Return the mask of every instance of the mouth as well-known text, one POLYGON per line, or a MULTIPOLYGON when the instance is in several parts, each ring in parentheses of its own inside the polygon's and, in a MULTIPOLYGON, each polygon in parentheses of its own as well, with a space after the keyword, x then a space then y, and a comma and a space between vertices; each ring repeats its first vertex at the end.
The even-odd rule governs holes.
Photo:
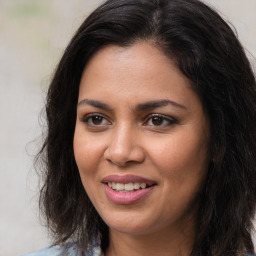
POLYGON ((106 184, 109 187, 116 191, 121 192, 130 192, 148 188, 157 184, 152 180, 144 178, 139 176, 131 175, 109 175, 102 180, 102 183, 106 184))
POLYGON ((102 182, 105 188, 105 192, 108 198, 113 202, 117 204, 125 204, 125 205, 134 203, 141 200, 152 193, 152 192, 157 184, 156 182, 138 176, 130 175, 120 176, 122 175, 112 175, 105 177, 102 181, 102 182))
POLYGON ((154 186, 154 183, 153 185, 149 185, 143 182, 144 183, 134 182, 136 183, 129 182, 131 183, 125 183, 113 182, 109 182, 107 183, 106 183, 109 187, 118 192, 122 193, 126 193, 135 191, 148 188, 152 186, 154 186))

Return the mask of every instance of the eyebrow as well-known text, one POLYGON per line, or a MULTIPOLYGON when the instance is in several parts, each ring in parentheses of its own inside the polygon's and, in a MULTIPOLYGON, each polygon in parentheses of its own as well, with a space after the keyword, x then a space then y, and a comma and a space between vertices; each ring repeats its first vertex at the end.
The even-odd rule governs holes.
POLYGON ((178 103, 170 100, 164 99, 165 100, 160 100, 145 102, 147 103, 138 104, 136 108, 137 110, 142 111, 144 110, 157 108, 162 107, 169 105, 171 105, 175 107, 183 109, 188 109, 185 106, 178 103))
MULTIPOLYGON (((162 107, 169 105, 171 105, 175 107, 183 109, 187 109, 185 106, 178 103, 170 100, 165 99, 163 100, 159 100, 151 101, 140 104, 137 105, 136 108, 137 111, 140 111, 162 107)), ((108 105, 102 102, 96 100, 84 99, 77 104, 77 108, 78 107, 82 105, 90 105, 97 108, 105 110, 112 110, 112 108, 108 105)))
POLYGON ((81 100, 77 105, 77 107, 78 107, 82 105, 90 105, 97 108, 105 110, 112 110, 112 108, 108 105, 99 101, 95 100, 85 99, 81 100))

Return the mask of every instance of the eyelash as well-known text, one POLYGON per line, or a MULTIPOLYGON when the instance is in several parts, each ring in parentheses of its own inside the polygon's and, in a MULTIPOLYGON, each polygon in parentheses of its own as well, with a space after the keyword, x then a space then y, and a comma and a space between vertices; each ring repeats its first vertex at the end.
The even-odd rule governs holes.
POLYGON ((107 118, 102 115, 98 113, 92 113, 94 114, 89 114, 85 116, 82 120, 82 122, 86 123, 89 126, 95 127, 99 126, 103 126, 106 124, 101 125, 103 124, 93 124, 92 118, 94 118, 98 117, 103 118, 100 120, 104 120, 108 122, 108 125, 111 124, 110 120, 109 122, 107 118))
MULTIPOLYGON (((147 116, 145 121, 143 122, 143 126, 147 126, 158 127, 165 127, 170 126, 177 123, 177 121, 173 118, 165 115, 159 114, 149 114, 151 115, 147 116), (150 120, 153 121, 153 118, 159 118, 161 123, 159 125, 155 124, 148 124, 150 120), (167 122, 167 124, 162 124, 163 122, 167 122)), ((81 121, 87 124, 87 126, 94 127, 99 127, 112 124, 104 115, 97 113, 92 113, 94 114, 89 114, 85 116, 81 121), (92 118, 100 118, 100 124, 97 124, 93 123, 92 118), (102 124, 102 122, 107 122, 107 124, 102 124)), ((155 121, 157 121, 156 119, 155 121)))
POLYGON ((151 123, 154 117, 162 119, 163 122, 167 122, 167 124, 163 125, 162 124, 158 125, 155 125, 153 124, 149 126, 161 127, 159 126, 164 127, 162 126, 166 127, 174 124, 178 122, 173 118, 165 115, 159 114, 152 114, 148 116, 146 120, 143 124, 144 125, 149 122, 150 119, 151 121, 151 123))

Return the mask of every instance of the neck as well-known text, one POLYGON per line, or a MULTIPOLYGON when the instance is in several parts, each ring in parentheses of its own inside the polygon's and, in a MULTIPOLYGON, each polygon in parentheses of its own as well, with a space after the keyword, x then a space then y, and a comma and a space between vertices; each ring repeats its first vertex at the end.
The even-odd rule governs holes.
POLYGON ((194 227, 191 225, 183 229, 181 228, 172 232, 170 232, 170 229, 162 230, 159 232, 147 234, 128 234, 119 232, 114 230, 110 230, 110 243, 108 248, 105 254, 107 256, 131 256, 129 255, 138 256, 146 255, 149 256, 153 255, 170 256, 190 256, 194 242, 194 227))

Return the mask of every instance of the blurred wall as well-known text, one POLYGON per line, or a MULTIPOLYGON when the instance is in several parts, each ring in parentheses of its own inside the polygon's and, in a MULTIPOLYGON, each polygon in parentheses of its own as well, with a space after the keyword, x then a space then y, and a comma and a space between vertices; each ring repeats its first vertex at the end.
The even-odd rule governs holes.
MULTIPOLYGON (((37 195, 38 180, 33 168, 33 157, 40 144, 39 138, 41 131, 38 117, 43 106, 44 97, 55 66, 70 38, 78 26, 91 10, 95 8, 101 1, 97 0, 46 0, 42 1, 36 0, 0 0, 0 130, 0 203, 0 256, 13 256, 47 246, 50 242, 46 232, 39 222, 37 206, 38 193, 37 195)), ((236 28, 240 39, 248 51, 248 56, 256 67, 252 55, 256 56, 256 0, 208 0, 207 2, 219 9, 225 20, 231 21, 236 28)))

